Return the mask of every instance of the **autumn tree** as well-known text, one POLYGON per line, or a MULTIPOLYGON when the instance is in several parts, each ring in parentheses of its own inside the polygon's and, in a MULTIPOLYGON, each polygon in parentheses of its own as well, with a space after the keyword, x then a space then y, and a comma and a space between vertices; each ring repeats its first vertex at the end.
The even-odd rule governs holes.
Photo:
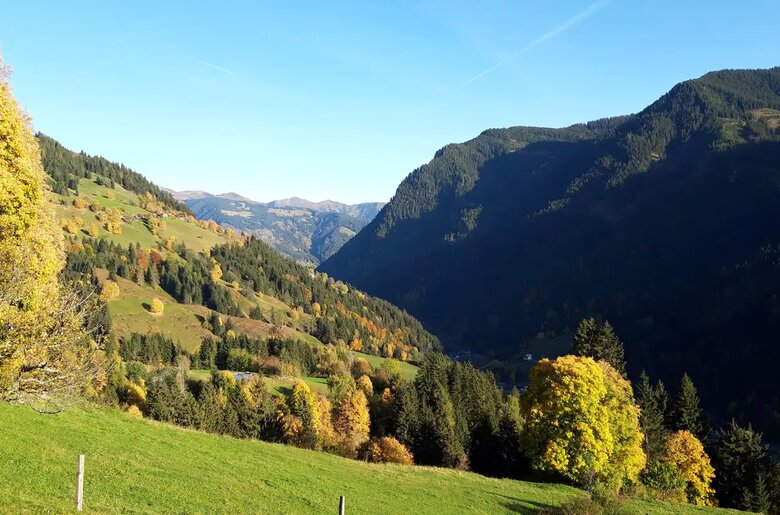
POLYGON ((413 465, 414 461, 411 453, 403 444, 393 437, 385 436, 365 442, 360 448, 358 452, 358 458, 375 463, 395 463, 407 465, 413 465))
POLYGON ((321 443, 320 433, 321 427, 321 420, 320 405, 316 397, 302 380, 296 380, 286 400, 280 407, 280 413, 285 439, 290 443, 299 447, 314 449, 320 448, 321 443))
POLYGON ((117 298, 120 293, 120 289, 118 285, 115 281, 106 280, 101 290, 101 298, 104 302, 108 302, 117 298))
POLYGON ((94 223, 90 223, 88 231, 89 236, 94 238, 98 236, 99 234, 99 230, 98 226, 94 223))
POLYGON ((223 274, 220 264, 216 260, 212 260, 212 268, 210 272, 210 277, 213 282, 216 283, 220 280, 223 274))
POLYGON ((359 389, 365 394, 367 398, 371 398, 373 395, 373 383, 368 375, 362 375, 357 379, 356 384, 359 389))
POLYGON ((593 318, 588 318, 581 321, 577 328, 572 344, 573 353, 580 356, 590 357, 598 361, 604 360, 625 376, 626 368, 623 345, 617 336, 612 326, 607 322, 600 324, 593 318))
POLYGON ((335 419, 335 428, 339 436, 339 448, 342 456, 354 457, 358 446, 369 439, 370 419, 367 400, 365 394, 358 390, 343 398, 336 406, 335 419))
POLYGON ((4 76, 0 73, 0 400, 34 404, 47 404, 58 396, 83 391, 94 374, 95 342, 82 331, 88 302, 76 291, 62 288, 58 280, 58 274, 64 263, 61 234, 47 206, 47 188, 38 146, 27 117, 22 114, 11 94, 11 89, 4 76))
POLYGON ((680 472, 681 476, 686 483, 686 491, 688 502, 703 506, 712 506, 714 501, 714 491, 711 484, 715 474, 709 458, 700 440, 688 430, 681 430, 671 434, 667 440, 662 461, 675 465, 680 472))
POLYGON ((638 421, 639 411, 634 403, 630 384, 606 362, 599 363, 588 357, 564 356, 552 361, 545 358, 532 368, 529 376, 530 384, 523 398, 523 414, 526 426, 524 439, 533 466, 539 469, 557 472, 581 484, 587 484, 594 480, 599 480, 614 488, 618 488, 626 481, 635 481, 645 464, 645 455, 641 448, 641 434, 638 421))
POLYGON ((160 299, 155 297, 151 300, 150 305, 150 312, 154 314, 159 314, 163 313, 164 309, 164 304, 160 299))

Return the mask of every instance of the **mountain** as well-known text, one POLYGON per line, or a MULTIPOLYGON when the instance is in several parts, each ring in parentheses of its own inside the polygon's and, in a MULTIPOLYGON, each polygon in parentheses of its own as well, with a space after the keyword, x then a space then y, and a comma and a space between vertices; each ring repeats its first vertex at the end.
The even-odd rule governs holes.
POLYGON ((312 202, 298 198, 293 198, 264 203, 253 201, 234 193, 214 195, 201 191, 171 192, 178 199, 186 203, 198 219, 213 220, 220 224, 257 236, 271 245, 280 252, 302 263, 315 266, 332 255, 347 241, 361 230, 382 209, 383 203, 369 203, 349 205, 332 201, 312 202))
POLYGON ((688 371, 699 387, 707 408, 724 417, 750 418, 780 435, 775 367, 780 357, 780 222, 780 67, 767 70, 724 70, 679 84, 640 113, 556 129, 525 127, 487 130, 472 140, 440 149, 429 163, 415 170, 400 184, 393 199, 369 225, 318 269, 407 309, 440 338, 448 351, 467 350, 511 362, 501 371, 507 380, 520 380, 516 364, 527 351, 535 356, 566 353, 577 321, 592 315, 611 321, 624 341, 632 375, 644 370, 675 385, 683 371, 688 371))
MULTIPOLYGON (((133 333, 158 332, 174 340, 185 349, 196 349, 204 338, 213 334, 198 321, 210 309, 226 315, 236 325, 236 331, 266 337, 276 327, 277 332, 313 343, 359 338, 362 350, 391 357, 393 353, 419 357, 420 353, 438 349, 438 342, 414 319, 386 302, 345 286, 283 256, 258 239, 246 238, 212 222, 195 219, 186 206, 136 172, 104 158, 70 151, 51 138, 41 134, 38 138, 44 169, 54 187, 51 195, 52 207, 68 242, 68 266, 75 272, 91 274, 100 283, 110 276, 120 285, 119 304, 109 303, 115 336, 126 337, 133 333), (149 317, 143 303, 156 296, 172 307, 159 317, 149 317), (324 312, 332 307, 334 312, 316 322, 312 312, 324 312), (209 273, 217 262, 221 268, 217 277, 209 273), (58 184, 66 185, 63 191, 57 193, 58 184), (117 230, 108 230, 113 222, 117 230)), ((325 214, 322 231, 327 232, 334 226, 343 227, 340 214, 325 214)), ((228 203, 235 201, 201 192, 187 192, 187 196, 207 196, 228 203)))
POLYGON ((339 213, 345 214, 359 219, 372 220, 381 210, 385 203, 377 202, 363 203, 352 205, 345 204, 329 200, 318 202, 313 202, 297 197, 291 198, 278 200, 267 203, 271 207, 292 209, 299 208, 308 209, 316 212, 339 213))

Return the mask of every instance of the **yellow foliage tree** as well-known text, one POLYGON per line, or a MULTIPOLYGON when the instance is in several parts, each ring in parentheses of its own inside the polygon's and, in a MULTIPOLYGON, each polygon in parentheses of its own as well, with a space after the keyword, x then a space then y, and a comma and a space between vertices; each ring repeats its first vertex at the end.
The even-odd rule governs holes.
POLYGON ((150 312, 154 314, 159 314, 163 313, 164 309, 164 304, 160 299, 155 297, 151 300, 150 305, 150 312))
POLYGON ((365 394, 367 398, 371 398, 373 395, 373 383, 368 375, 362 375, 356 380, 356 384, 359 389, 365 394))
POLYGON ((57 277, 64 263, 62 237, 46 201, 47 188, 38 146, 26 116, 18 108, 4 75, 0 71, 0 400, 33 404, 46 403, 58 395, 84 390, 93 375, 88 372, 93 356, 93 343, 81 329, 82 319, 77 296, 62 290, 57 277))
POLYGON ((363 446, 363 450, 359 453, 362 458, 375 463, 395 463, 407 465, 413 465, 414 461, 411 453, 403 444, 393 437, 386 436, 368 442, 363 446))
POLYGON ((93 200, 90 205, 89 207, 90 211, 95 212, 97 212, 101 210, 101 205, 97 200, 93 200))
POLYGON ((545 358, 533 367, 529 375, 530 385, 523 399, 523 413, 526 419, 525 442, 534 466, 541 470, 554 471, 582 484, 598 479, 613 488, 618 488, 627 480, 634 481, 646 462, 641 446, 641 434, 638 422, 639 411, 634 404, 630 385, 606 363, 598 363, 588 357, 564 356, 552 361, 545 358))
POLYGON ((117 298, 120 293, 120 289, 118 285, 115 281, 107 280, 103 285, 101 292, 101 297, 103 301, 108 302, 117 298))
POLYGON ((88 232, 89 236, 93 237, 93 238, 98 236, 99 234, 99 230, 98 226, 94 223, 91 223, 89 227, 88 232))
POLYGON ((112 234, 117 234, 115 235, 121 234, 121 223, 120 223, 113 221, 109 221, 107 222, 106 222, 104 228, 105 226, 106 231, 112 234))
POLYGON ((348 457, 354 457, 358 447, 369 439, 370 425, 370 419, 367 400, 363 391, 358 390, 347 396, 338 404, 336 412, 335 428, 340 437, 339 448, 342 455, 348 457))
POLYGON ((661 460, 675 465, 686 483, 686 492, 689 503, 704 506, 714 506, 714 491, 711 485, 714 475, 714 470, 701 442, 689 431, 683 430, 671 434, 667 439, 661 460))
POLYGON ((105 193, 105 197, 110 200, 112 200, 116 198, 116 195, 114 191, 110 191, 110 190, 105 193))
POLYGON ((212 260, 213 266, 210 272, 210 277, 213 282, 216 283, 220 280, 223 274, 220 264, 216 260, 212 260))
POLYGON ((296 446, 314 449, 322 448, 322 414, 320 410, 320 403, 307 384, 300 380, 296 380, 283 406, 286 407, 281 418, 286 440, 296 446))
POLYGON ((89 204, 88 199, 87 199, 83 197, 78 197, 73 200, 73 206, 77 208, 78 209, 85 209, 87 208, 89 204))

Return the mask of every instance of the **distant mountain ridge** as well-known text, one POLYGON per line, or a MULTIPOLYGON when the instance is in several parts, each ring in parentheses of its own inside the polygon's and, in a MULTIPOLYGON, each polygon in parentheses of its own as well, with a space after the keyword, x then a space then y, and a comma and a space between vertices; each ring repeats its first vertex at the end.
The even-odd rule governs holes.
POLYGON ((200 190, 177 191, 166 190, 189 207, 198 219, 213 220, 222 225, 256 235, 271 245, 278 251, 304 264, 315 266, 332 255, 376 216, 385 204, 376 202, 350 205, 328 200, 317 203, 296 197, 264 203, 252 200, 233 192, 213 194, 200 190))
POLYGON ((725 70, 680 83, 639 113, 560 128, 518 127, 487 130, 468 142, 446 145, 400 184, 392 200, 370 224, 318 269, 407 309, 439 337, 448 350, 466 349, 510 362, 501 370, 509 381, 522 376, 514 365, 533 349, 534 356, 567 353, 574 328, 586 316, 609 319, 623 339, 632 375, 644 369, 651 375, 675 383, 686 370, 696 382, 709 409, 721 416, 753 421, 772 434, 780 435, 775 365, 780 358, 780 189, 780 67, 767 70, 725 70))

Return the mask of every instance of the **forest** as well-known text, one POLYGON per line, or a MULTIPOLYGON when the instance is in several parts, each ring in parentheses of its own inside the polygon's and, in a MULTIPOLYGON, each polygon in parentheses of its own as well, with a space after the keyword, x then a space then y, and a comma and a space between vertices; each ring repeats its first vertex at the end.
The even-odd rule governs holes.
POLYGON ((630 378, 637 380, 642 370, 669 382, 688 372, 700 387, 703 405, 723 422, 735 417, 741 424, 753 423, 775 439, 780 432, 773 363, 778 359, 777 253, 779 246, 780 189, 776 180, 780 158, 780 70, 725 70, 681 83, 639 113, 556 129, 521 127, 488 130, 468 142, 444 146, 431 161, 410 173, 381 214, 318 269, 402 307, 421 320, 449 352, 470 351, 491 367, 503 383, 525 383, 524 356, 551 357, 566 353, 578 322, 587 317, 609 320, 625 339, 630 378))

